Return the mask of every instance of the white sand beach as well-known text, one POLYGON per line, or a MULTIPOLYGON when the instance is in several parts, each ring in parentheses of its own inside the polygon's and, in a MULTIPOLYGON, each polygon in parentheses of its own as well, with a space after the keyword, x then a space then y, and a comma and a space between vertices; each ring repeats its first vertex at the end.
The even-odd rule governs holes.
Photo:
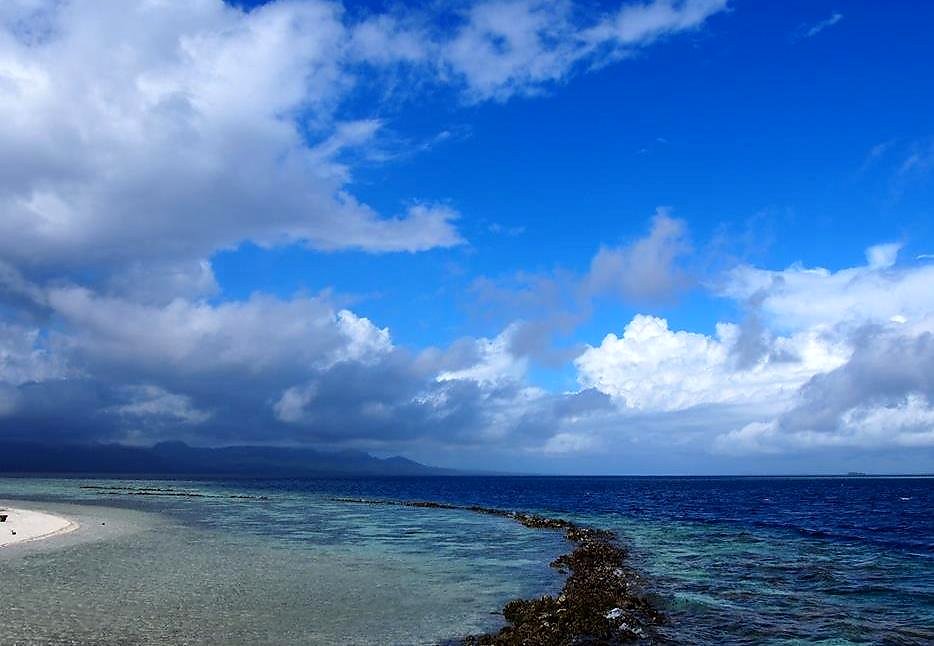
POLYGON ((66 518, 48 513, 17 508, 0 508, 0 517, 6 515, 6 520, 0 523, 0 548, 6 547, 20 543, 48 538, 73 531, 78 528, 78 524, 66 518))

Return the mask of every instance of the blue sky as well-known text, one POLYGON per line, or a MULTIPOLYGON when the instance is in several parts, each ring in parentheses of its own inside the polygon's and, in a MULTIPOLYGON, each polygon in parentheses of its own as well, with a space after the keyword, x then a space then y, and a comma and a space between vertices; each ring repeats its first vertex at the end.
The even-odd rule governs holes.
MULTIPOLYGON (((411 201, 436 200, 454 205, 463 215, 458 225, 469 242, 463 248, 415 255, 320 254, 295 246, 264 251, 251 247, 217 255, 214 264, 225 296, 240 298, 256 290, 288 294, 300 288, 315 291, 330 287, 362 297, 356 309, 389 325, 406 344, 443 343, 477 331, 461 295, 478 275, 498 277, 521 271, 585 270, 596 248, 640 237, 657 205, 667 205, 688 223, 699 245, 723 234, 729 251, 740 258, 777 268, 796 262, 840 269, 860 262, 866 246, 896 238, 920 253, 931 238, 930 185, 923 177, 898 181, 898 168, 934 127, 932 87, 928 77, 931 48, 916 12, 881 12, 871 3, 851 5, 843 20, 810 38, 794 38, 801 26, 818 24, 843 9, 832 3, 807 2, 768 7, 739 2, 698 31, 651 47, 634 58, 543 87, 541 96, 465 106, 454 89, 440 88, 427 97, 402 97, 387 106, 355 106, 362 116, 385 118, 392 137, 421 144, 446 131, 455 134, 424 152, 398 151, 399 160, 360 163, 351 183, 355 195, 385 213, 399 212, 411 201)), ((663 310, 686 324, 711 330, 721 310, 704 298, 663 310)), ((619 312, 594 317, 595 334, 578 338, 597 343, 619 312)))
POLYGON ((481 3, 368 4, 303 1, 228 5, 213 0, 194 5, 17 1, 0 11, 0 156, 7 171, 0 190, 0 437, 77 441, 306 444, 399 453, 437 464, 550 472, 639 473, 930 471, 934 468, 934 340, 934 228, 934 99, 930 77, 934 8, 859 2, 760 3, 716 0, 574 3, 493 0, 481 3))

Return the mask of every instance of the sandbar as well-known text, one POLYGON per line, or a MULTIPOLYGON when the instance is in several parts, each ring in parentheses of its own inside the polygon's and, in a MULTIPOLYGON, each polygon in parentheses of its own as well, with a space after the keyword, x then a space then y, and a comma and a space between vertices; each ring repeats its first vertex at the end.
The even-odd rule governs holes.
POLYGON ((18 508, 0 508, 0 519, 5 515, 6 519, 0 523, 0 549, 22 543, 45 539, 71 532, 78 528, 78 523, 63 517, 43 512, 18 508))

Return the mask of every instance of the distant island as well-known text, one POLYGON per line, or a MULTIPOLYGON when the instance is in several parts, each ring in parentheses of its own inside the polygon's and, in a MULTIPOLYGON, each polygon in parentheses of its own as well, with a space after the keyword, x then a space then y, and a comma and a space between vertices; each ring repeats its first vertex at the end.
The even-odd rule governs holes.
POLYGON ((424 465, 400 456, 379 458, 362 451, 350 450, 331 452, 307 448, 251 446, 235 446, 216 448, 193 447, 181 442, 163 442, 150 447, 141 447, 116 444, 54 445, 22 442, 0 442, 0 475, 28 473, 118 475, 244 477, 282 478, 288 477, 393 476, 453 475, 461 472, 424 465))

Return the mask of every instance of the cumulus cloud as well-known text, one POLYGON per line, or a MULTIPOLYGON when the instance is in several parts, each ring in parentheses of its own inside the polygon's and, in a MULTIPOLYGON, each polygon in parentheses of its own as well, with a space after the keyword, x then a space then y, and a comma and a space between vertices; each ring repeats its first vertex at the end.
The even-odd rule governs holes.
POLYGON ((350 193, 351 169, 340 159, 344 151, 366 145, 384 123, 377 116, 344 120, 341 109, 363 79, 357 66, 408 66, 434 82, 452 82, 473 99, 505 98, 566 77, 579 61, 600 59, 597 50, 628 51, 668 34, 696 28, 726 5, 720 0, 664 0, 623 6, 618 12, 595 23, 571 4, 522 0, 482 2, 469 7, 445 29, 437 16, 415 12, 349 18, 339 3, 315 0, 269 2, 247 12, 218 0, 182 4, 108 0, 100 2, 6 2, 0 30, 0 160, 7 170, 0 181, 0 256, 25 267, 81 268, 152 260, 196 262, 247 240, 263 245, 302 243, 316 249, 360 249, 371 252, 416 251, 461 244, 453 209, 426 200, 397 214, 379 214, 350 193))
MULTIPOLYGON (((346 405, 362 405, 371 395, 364 386, 379 384, 355 374, 352 381, 340 382, 333 375, 349 375, 342 365, 353 364, 360 373, 379 370, 396 353, 388 330, 333 304, 327 295, 280 298, 258 294, 244 301, 215 303, 177 298, 165 304, 146 303, 74 286, 40 287, 27 282, 21 285, 41 305, 56 324, 46 331, 24 325, 4 324, 0 330, 0 384, 4 393, 0 434, 43 431, 47 438, 144 440, 183 436, 198 442, 235 441, 250 438, 261 441, 290 434, 276 424, 276 402, 285 390, 306 383, 311 376, 330 376, 333 390, 343 392, 346 405)), ((440 368, 427 366, 411 371, 420 380, 431 380, 440 368)), ((321 437, 314 432, 304 433, 307 442, 321 437)), ((359 437, 366 429, 349 430, 348 436, 359 437)), ((278 416, 288 421, 287 411, 278 416)))
POLYGON ((752 308, 742 324, 718 323, 715 336, 670 328, 664 318, 636 315, 619 336, 610 333, 599 346, 589 347, 575 361, 581 386, 594 388, 614 399, 624 419, 651 414, 664 421, 684 410, 711 431, 709 448, 724 454, 776 454, 836 448, 933 447, 934 355, 932 351, 931 286, 934 282, 930 266, 897 265, 899 244, 882 244, 866 250, 866 265, 834 271, 795 265, 779 272, 741 266, 730 273, 718 292, 752 308))
POLYGON ((559 429, 563 419, 580 418, 601 403, 573 395, 552 395, 525 384, 525 360, 510 351, 513 327, 492 338, 463 339, 446 348, 430 348, 414 354, 393 344, 389 331, 331 302, 327 295, 278 298, 258 294, 245 301, 213 303, 179 298, 165 304, 144 303, 73 286, 43 288, 41 299, 58 325, 46 335, 29 327, 7 325, 0 333, 0 437, 41 437, 48 441, 105 440, 144 443, 170 438, 202 443, 259 442, 308 442, 335 445, 359 443, 371 447, 415 441, 451 445, 539 446, 559 429))
POLYGON ((867 263, 861 266, 832 271, 819 267, 811 268, 795 265, 779 271, 740 266, 733 270, 717 291, 724 296, 743 301, 757 296, 761 311, 769 323, 780 329, 802 329, 822 325, 847 324, 856 326, 872 322, 888 322, 894 317, 917 319, 934 310, 934 290, 929 289, 934 277, 934 265, 894 267, 900 245, 887 243, 867 249, 867 263))
POLYGON ((460 369, 443 371, 437 376, 438 381, 467 380, 475 382, 481 385, 494 385, 509 381, 518 382, 525 376, 527 361, 522 355, 515 356, 511 349, 513 339, 521 328, 515 324, 510 326, 494 339, 480 339, 475 342, 475 361, 469 366, 460 369))
POLYGON ((528 321, 504 325, 499 335, 413 352, 395 346, 388 330, 336 304, 326 295, 283 298, 258 293, 240 301, 225 300, 209 259, 246 241, 262 246, 298 244, 320 251, 414 252, 462 244, 457 211, 435 196, 414 196, 400 212, 379 213, 353 195, 356 160, 372 159, 392 115, 376 113, 360 94, 444 84, 470 103, 535 93, 587 66, 602 65, 668 35, 695 29, 726 6, 723 0, 661 0, 627 5, 599 17, 580 5, 522 0, 497 0, 456 7, 350 12, 330 0, 273 1, 248 10, 217 0, 191 3, 17 0, 0 5, 0 163, 5 169, 0 185, 0 434, 43 434, 44 438, 152 440, 165 436, 204 442, 258 440, 382 442, 440 434, 450 442, 499 442, 513 436, 522 446, 585 447, 561 429, 609 406, 604 394, 549 394, 526 385, 527 358, 544 347, 547 334, 528 321))
POLYGON ((889 444, 905 446, 934 446, 934 320, 928 317, 912 325, 873 326, 859 331, 853 341, 855 348, 850 360, 835 370, 816 375, 802 388, 794 405, 772 422, 770 427, 777 442, 797 446, 843 445, 864 447, 889 444))
POLYGON ((299 296, 288 300, 257 294, 248 300, 211 305, 206 302, 177 299, 164 306, 152 306, 112 297, 100 296, 84 288, 54 288, 49 291, 48 302, 58 317, 69 325, 70 333, 60 335, 58 342, 73 354, 82 355, 85 361, 105 362, 111 365, 128 365, 159 371, 169 370, 192 374, 233 370, 255 373, 330 367, 339 361, 365 361, 392 348, 389 333, 347 310, 337 310, 324 298, 299 296))
MULTIPOLYGON (((0 178, 0 436, 151 441, 169 437, 207 443, 269 441, 396 446, 404 444, 500 447, 554 456, 635 450, 713 449, 724 453, 787 452, 836 447, 932 447, 934 265, 900 264, 898 242, 870 247, 865 264, 835 271, 798 265, 779 270, 739 265, 711 289, 746 312, 741 322, 720 322, 712 334, 675 329, 660 317, 640 313, 593 347, 554 350, 551 337, 576 329, 600 296, 647 308, 694 284, 685 268, 691 252, 686 224, 660 208, 643 237, 597 250, 587 269, 478 281, 473 292, 493 310, 511 312, 488 337, 460 339, 447 347, 412 350, 397 346, 387 328, 338 305, 325 294, 224 300, 209 258, 247 240, 262 246, 296 244, 327 251, 414 252, 462 244, 457 211, 438 196, 416 196, 399 212, 378 212, 354 196, 355 165, 391 127, 392 117, 354 101, 360 91, 445 85, 469 103, 539 93, 581 71, 632 55, 660 39, 698 29, 727 6, 724 0, 658 0, 627 2, 599 17, 575 3, 497 0, 457 7, 443 16, 399 7, 385 14, 343 11, 341 4, 319 0, 272 2, 248 11, 214 0, 192 3, 19 1, 0 3, 0 162, 7 170, 0 178), (579 391, 550 392, 528 385, 531 360, 563 365, 573 355, 579 391)), ((923 151, 904 162, 904 174, 925 171, 923 151)))
POLYGON ((718 324, 716 336, 669 329, 667 320, 638 314, 626 327, 622 336, 607 334, 600 346, 588 348, 575 362, 582 386, 595 388, 618 399, 626 408, 657 411, 674 411, 705 404, 750 403, 772 406, 790 397, 814 374, 832 369, 842 364, 848 356, 847 347, 824 338, 819 329, 773 340, 775 347, 795 359, 783 360, 767 356, 744 369, 737 369, 731 359, 731 350, 739 340, 738 325, 725 323, 718 324))
POLYGON ((296 242, 323 249, 355 248, 373 252, 414 251, 460 244, 453 209, 424 203, 386 218, 355 199, 346 188, 351 175, 339 156, 350 147, 365 145, 380 126, 378 119, 340 121, 338 107, 355 81, 347 61, 348 33, 339 4, 315 0, 271 3, 246 12, 216 0, 194 3, 131 2, 13 3, 0 27, 0 163, 11 170, 0 178, 0 256, 23 267, 68 268, 173 260, 193 262, 248 239, 263 245, 296 242))
POLYGON ((934 410, 929 399, 917 394, 908 394, 902 400, 886 405, 861 405, 847 410, 838 417, 831 433, 826 429, 819 431, 807 427, 796 428, 786 425, 782 419, 750 423, 739 429, 716 436, 713 446, 716 451, 730 455, 773 454, 829 449, 929 449, 934 446, 934 410))
POLYGON ((522 362, 508 355, 502 338, 470 340, 474 352, 465 355, 458 347, 449 352, 429 350, 414 357, 402 350, 394 351, 366 369, 354 362, 342 363, 304 383, 286 388, 273 406, 277 419, 296 431, 331 440, 364 437, 372 444, 402 442, 416 439, 423 445, 454 446, 480 445, 517 450, 539 446, 560 427, 560 419, 552 411, 557 402, 573 399, 573 395, 552 395, 524 384, 519 370, 510 364, 522 362), (459 370, 438 370, 452 362, 463 365, 459 370))
POLYGON ((481 277, 473 282, 471 291, 476 311, 486 319, 496 321, 506 312, 510 317, 512 353, 552 367, 566 364, 585 350, 581 344, 555 345, 556 337, 570 334, 591 316, 596 298, 608 296, 630 305, 648 304, 671 300, 692 284, 688 271, 681 266, 691 253, 686 222, 671 216, 668 209, 660 207, 652 217, 648 233, 620 245, 601 247, 591 259, 588 270, 581 274, 559 268, 547 273, 520 272, 496 279, 481 277))
POLYGON ((593 294, 609 293, 628 300, 650 300, 667 299, 690 284, 687 275, 677 264, 680 258, 690 252, 685 222, 670 216, 668 209, 659 208, 652 220, 650 232, 647 236, 625 246, 601 248, 591 261, 590 271, 585 280, 584 289, 593 294))
POLYGON ((44 306, 57 325, 46 333, 31 325, 6 323, 0 338, 0 435, 16 437, 25 428, 46 438, 87 438, 147 442, 169 437, 199 442, 287 441, 378 446, 483 446, 565 459, 609 451, 712 450, 722 455, 779 454, 842 448, 930 447, 934 364, 931 317, 910 286, 926 276, 927 266, 900 266, 893 247, 869 249, 865 265, 833 272, 796 266, 766 274, 763 288, 750 267, 732 274, 735 283, 718 288, 746 304, 750 288, 761 313, 759 349, 744 363, 736 359, 745 324, 721 322, 713 335, 671 328, 664 319, 642 314, 576 358, 580 391, 555 394, 527 385, 528 360, 515 338, 523 329, 516 323, 491 338, 463 339, 447 347, 414 352, 395 346, 388 330, 332 303, 327 295, 278 298, 258 294, 245 301, 216 303, 180 298, 167 303, 145 303, 74 286, 40 287, 23 280, 16 285, 44 306), (804 318, 793 297, 808 298, 808 286, 844 305, 804 318), (875 294, 879 284, 900 297, 871 309, 850 307, 849 289, 875 294))

